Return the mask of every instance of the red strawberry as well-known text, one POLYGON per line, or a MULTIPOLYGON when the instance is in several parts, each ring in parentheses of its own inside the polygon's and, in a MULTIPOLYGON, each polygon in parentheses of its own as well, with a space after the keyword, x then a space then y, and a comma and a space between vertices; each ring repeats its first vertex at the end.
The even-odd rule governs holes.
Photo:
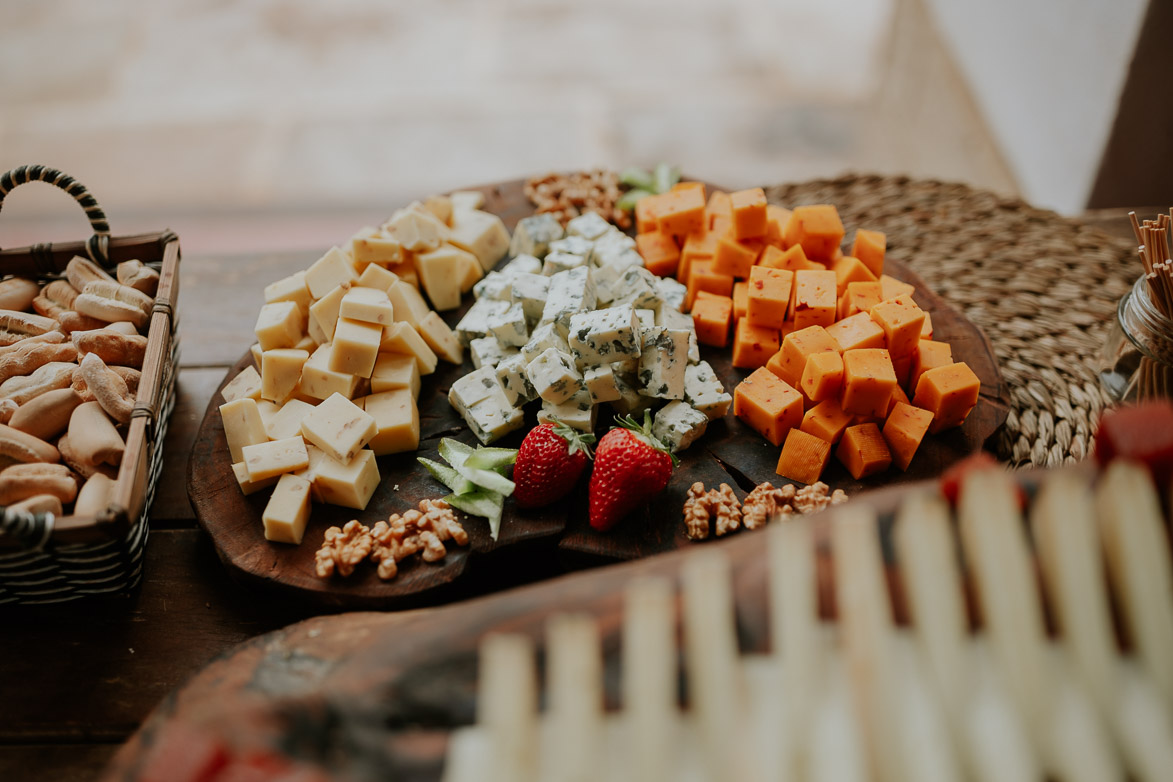
POLYGON ((577 482, 591 457, 589 444, 595 441, 594 435, 581 433, 557 421, 539 425, 530 431, 521 444, 513 471, 513 479, 516 485, 513 496, 520 507, 527 508, 537 507, 554 502, 569 493, 577 482))
POLYGON ((645 411, 644 425, 640 426, 630 417, 615 418, 622 428, 613 428, 602 437, 596 450, 596 458, 589 486, 589 502, 590 526, 601 531, 607 531, 630 512, 664 490, 669 481, 675 460, 661 443, 651 435, 651 412, 645 411))

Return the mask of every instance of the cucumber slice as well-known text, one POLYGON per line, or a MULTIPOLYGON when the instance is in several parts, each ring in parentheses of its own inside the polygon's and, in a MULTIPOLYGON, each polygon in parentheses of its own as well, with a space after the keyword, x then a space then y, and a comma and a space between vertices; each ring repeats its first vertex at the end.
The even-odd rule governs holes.
POLYGON ((498 493, 505 497, 513 493, 515 486, 514 482, 494 471, 472 468, 465 464, 455 469, 459 474, 476 485, 480 488, 498 493))
POLYGON ((448 504, 470 515, 481 516, 488 520, 492 539, 497 540, 499 532, 504 498, 498 493, 485 490, 479 490, 462 495, 453 494, 443 498, 448 504))
POLYGON ((518 451, 513 449, 490 447, 480 447, 466 460, 465 467, 496 471, 504 474, 504 469, 516 462, 518 451))
POLYGON ((651 190, 654 186, 653 177, 651 173, 638 167, 633 166, 627 168, 622 171, 619 177, 620 182, 631 187, 646 190, 651 190))
POLYGON ((653 188, 656 193, 664 193, 670 190, 679 181, 680 177, 679 169, 666 163, 660 163, 656 165, 653 173, 654 183, 653 188))
POLYGON ((473 447, 451 438, 443 438, 440 442, 438 450, 441 457, 453 467, 456 468, 464 464, 468 457, 475 452, 473 447))
POLYGON ((425 466, 433 477, 457 494, 466 494, 477 489, 474 484, 451 467, 423 457, 417 457, 417 461, 425 466))
POLYGON ((631 211, 635 208, 636 202, 645 197, 653 195, 651 191, 643 189, 633 189, 624 193, 616 203, 617 208, 627 211, 631 211))

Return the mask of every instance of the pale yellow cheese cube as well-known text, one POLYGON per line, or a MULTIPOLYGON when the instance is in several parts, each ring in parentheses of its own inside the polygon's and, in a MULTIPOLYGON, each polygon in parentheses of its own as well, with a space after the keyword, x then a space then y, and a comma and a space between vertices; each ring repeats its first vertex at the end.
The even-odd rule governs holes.
POLYGON ((477 257, 484 271, 490 271, 506 253, 510 242, 510 236, 501 219, 495 215, 481 211, 464 211, 456 210, 453 214, 449 242, 471 253, 477 257))
POLYGON ((299 389, 301 393, 317 400, 324 400, 336 392, 351 399, 355 394, 359 379, 355 375, 343 372, 337 372, 330 369, 333 347, 327 344, 318 347, 303 366, 299 389))
POLYGON ((433 311, 428 314, 421 322, 417 330, 424 341, 433 352, 440 358, 457 365, 461 364, 463 360, 463 347, 458 338, 439 315, 433 311))
POLYGON ((271 414, 267 416, 262 412, 262 417, 269 440, 280 440, 300 435, 301 422, 307 414, 314 409, 315 405, 298 399, 290 399, 271 414))
POLYGON ((388 270, 397 275, 401 281, 417 289, 418 293, 419 286, 419 282, 413 255, 405 251, 405 255, 408 259, 398 264, 394 264, 388 267, 388 270))
POLYGON ((304 468, 295 472, 294 474, 304 478, 311 483, 311 498, 313 502, 322 503, 323 499, 315 481, 318 466, 323 460, 330 459, 320 449, 313 445, 307 443, 306 446, 308 457, 308 465, 304 468))
POLYGON ((269 434, 271 422, 274 417, 281 410, 282 406, 267 400, 262 399, 257 402, 258 411, 259 411, 263 425, 270 439, 275 439, 269 434))
POLYGON ((346 293, 351 287, 351 283, 344 283, 331 290, 311 306, 308 325, 310 334, 319 345, 329 342, 334 338, 334 331, 339 315, 341 303, 346 293))
POLYGON ((420 205, 420 209, 408 208, 395 213, 385 227, 386 231, 399 241, 403 248, 412 252, 421 252, 437 248, 447 237, 448 227, 420 205))
POLYGON ((347 464, 377 433, 375 419, 341 394, 333 394, 310 412, 302 421, 301 432, 306 439, 330 456, 347 464))
POLYGON ((451 199, 446 196, 440 195, 433 195, 424 200, 424 207, 429 211, 439 220, 446 225, 450 224, 453 208, 451 199))
POLYGON ((305 273, 305 281, 313 298, 320 299, 343 283, 353 283, 357 282, 358 277, 351 262, 343 252, 337 247, 332 247, 326 254, 312 265, 305 273))
POLYGON ((431 309, 415 287, 402 280, 392 286, 388 292, 389 299, 393 305, 395 320, 408 323, 416 328, 431 309))
POLYGON ((378 357, 370 379, 371 391, 376 393, 401 388, 410 389, 413 399, 418 399, 421 383, 420 375, 417 362, 414 356, 391 353, 380 353, 378 357))
POLYGON ((226 438, 232 461, 237 462, 242 461, 244 449, 255 444, 267 443, 269 439, 264 426, 256 401, 246 397, 223 404, 219 407, 226 438))
POLYGON ((296 545, 301 543, 310 513, 310 483, 305 479, 296 475, 284 474, 279 479, 273 493, 262 514, 265 538, 272 542, 290 543, 296 545))
POLYGON ((436 355, 428 346, 412 326, 404 322, 398 322, 384 330, 384 335, 380 348, 380 352, 410 355, 416 359, 418 368, 421 375, 431 374, 435 371, 438 359, 436 355))
POLYGON ((315 350, 319 343, 307 334, 294 348, 311 353, 315 350))
POLYGON ((234 475, 243 494, 247 496, 276 484, 281 476, 274 476, 255 482, 249 480, 246 465, 242 462, 237 462, 232 465, 234 475))
POLYGON ((275 475, 294 472, 308 466, 308 456, 304 440, 298 436, 244 446, 242 450, 243 460, 246 466, 250 480, 256 482, 275 475))
POLYGON ((291 301, 283 301, 266 304, 262 306, 256 322, 255 331, 261 350, 267 350, 294 347, 303 337, 301 312, 297 304, 291 301))
POLYGON ((398 275, 379 265, 371 264, 366 267, 360 276, 357 284, 362 287, 375 289, 387 293, 394 284, 399 281, 398 275))
POLYGON ((261 363, 262 350, 259 343, 255 343, 250 346, 250 352, 254 361, 255 367, 259 370, 261 363))
POLYGON ((339 311, 339 316, 347 319, 377 324, 381 326, 389 325, 394 322, 394 310, 386 291, 365 287, 356 286, 348 290, 343 297, 339 311))
POLYGON ((227 403, 243 398, 260 399, 261 389, 261 377, 255 368, 251 366, 247 366, 222 388, 221 394, 227 403))
POLYGON ((262 355, 261 382, 261 395, 264 399, 281 404, 291 397, 297 388, 303 367, 310 355, 306 350, 288 348, 265 351, 262 355))
POLYGON ((474 190, 468 191, 455 191, 447 195, 453 207, 453 217, 455 217, 455 213, 459 211, 468 211, 480 209, 485 204, 485 197, 483 192, 474 190))
POLYGON ((480 277, 480 264, 474 255, 449 244, 445 244, 433 251, 422 253, 416 256, 416 263, 422 286, 435 310, 446 310, 455 309, 460 306, 462 292, 470 288, 480 277), (470 277, 469 268, 474 270, 475 276, 467 287, 463 287, 470 277))
POLYGON ((415 450, 419 448, 420 424, 417 404, 409 388, 402 388, 373 394, 363 398, 363 410, 375 420, 377 432, 369 444, 372 451, 378 456, 415 450))
POLYGON ((364 449, 359 451, 349 463, 344 464, 325 454, 314 469, 314 485, 324 503, 361 510, 365 509, 380 481, 375 454, 370 450, 364 449))
POLYGON ((398 263, 403 260, 403 252, 400 242, 380 232, 366 237, 355 237, 351 243, 351 250, 357 269, 362 273, 372 264, 383 266, 398 263))
POLYGON ((284 301, 292 301, 298 305, 303 317, 307 317, 312 300, 309 290, 305 282, 305 271, 300 271, 295 274, 267 285, 264 290, 265 303, 272 303, 284 301))
POLYGON ((337 325, 332 346, 330 370, 353 374, 360 377, 367 377, 371 375, 383 336, 383 328, 377 324, 340 318, 337 325))

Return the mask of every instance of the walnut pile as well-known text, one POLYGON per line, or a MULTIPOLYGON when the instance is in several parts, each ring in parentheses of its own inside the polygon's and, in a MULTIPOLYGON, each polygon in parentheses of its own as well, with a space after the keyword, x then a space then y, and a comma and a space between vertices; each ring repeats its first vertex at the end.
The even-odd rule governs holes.
POLYGON ((773 516, 780 514, 784 518, 792 515, 812 513, 847 501, 848 497, 844 491, 837 489, 830 493, 828 485, 820 481, 799 490, 789 484, 777 488, 767 482, 759 485, 740 503, 729 485, 722 483, 719 489, 705 491, 703 483, 695 482, 688 491, 683 510, 687 536, 692 540, 703 540, 709 536, 711 519, 716 519, 715 534, 719 537, 735 531, 741 526, 751 530, 765 526, 773 516))
POLYGON ((582 214, 594 212, 624 230, 631 226, 631 215, 615 206, 621 195, 617 173, 603 169, 597 169, 593 171, 577 172, 567 175, 551 173, 541 177, 534 177, 525 182, 524 193, 537 208, 535 212, 552 214, 565 227, 569 220, 582 214))
POLYGON ((419 504, 419 510, 411 509, 402 514, 392 514, 387 521, 379 521, 370 529, 353 519, 341 529, 332 526, 326 531, 322 547, 315 553, 315 570, 319 578, 330 578, 335 572, 344 577, 350 575, 358 564, 367 558, 376 563, 378 576, 385 580, 393 579, 398 574, 398 563, 420 552, 423 561, 435 562, 445 557, 447 552, 445 541, 451 540, 461 546, 468 544, 468 535, 447 503, 440 499, 432 500, 424 499, 419 504))

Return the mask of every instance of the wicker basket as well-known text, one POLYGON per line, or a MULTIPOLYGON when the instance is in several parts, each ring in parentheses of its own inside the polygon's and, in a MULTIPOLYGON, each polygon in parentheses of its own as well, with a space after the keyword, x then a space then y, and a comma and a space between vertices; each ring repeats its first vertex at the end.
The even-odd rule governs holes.
POLYGON ((59 277, 72 257, 82 255, 110 270, 119 262, 136 258, 160 272, 160 281, 148 333, 148 345, 133 413, 126 434, 126 449, 107 508, 97 518, 7 511, 0 514, 0 602, 29 604, 62 602, 87 596, 116 594, 131 590, 140 580, 148 531, 147 514, 162 467, 163 442, 170 413, 174 407, 178 357, 177 321, 179 238, 171 232, 112 238, 102 209, 81 183, 58 171, 41 166, 23 166, 0 176, 0 207, 9 190, 30 181, 43 181, 61 188, 74 197, 87 214, 95 234, 87 241, 27 247, 0 251, 0 274, 28 277, 43 282, 59 277))

